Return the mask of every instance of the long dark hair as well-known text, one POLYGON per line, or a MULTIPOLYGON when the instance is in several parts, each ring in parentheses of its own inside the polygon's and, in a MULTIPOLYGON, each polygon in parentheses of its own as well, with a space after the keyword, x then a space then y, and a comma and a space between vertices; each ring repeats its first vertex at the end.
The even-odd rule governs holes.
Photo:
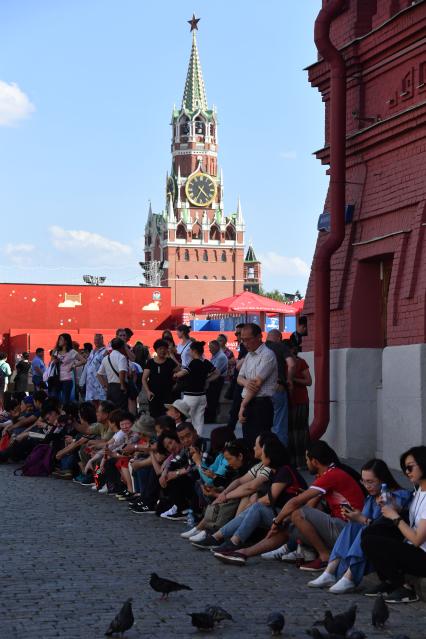
POLYGON ((230 441, 226 442, 224 448, 223 452, 227 452, 234 457, 237 457, 241 454, 243 458, 243 466, 247 465, 252 459, 252 450, 248 448, 246 442, 242 439, 237 439, 230 441))
POLYGON ((267 438, 263 445, 263 450, 264 454, 270 461, 269 466, 275 470, 276 469, 284 465, 288 465, 290 461, 289 455, 286 447, 277 438, 278 442, 271 438, 267 438))
POLYGON ((62 337, 65 343, 65 347, 67 352, 71 351, 73 348, 72 339, 70 334, 66 333, 63 333, 58 336, 57 342, 55 348, 56 351, 59 351, 61 347, 59 345, 60 338, 62 337))
POLYGON ((374 474, 381 483, 387 484, 388 488, 392 490, 396 490, 400 488, 400 486, 390 471, 389 467, 387 465, 384 461, 380 459, 374 458, 365 463, 361 469, 361 471, 370 471, 374 473, 374 474))
POLYGON ((157 442, 157 448, 158 452, 164 455, 169 455, 169 453, 165 447, 164 444, 165 439, 170 439, 174 441, 180 445, 180 441, 176 432, 177 431, 172 431, 163 431, 160 435, 157 442))
POLYGON ((403 453, 400 458, 400 464, 402 469, 405 474, 406 470, 406 466, 405 461, 408 456, 412 456, 422 471, 422 479, 426 478, 426 446, 417 446, 411 448, 403 453))

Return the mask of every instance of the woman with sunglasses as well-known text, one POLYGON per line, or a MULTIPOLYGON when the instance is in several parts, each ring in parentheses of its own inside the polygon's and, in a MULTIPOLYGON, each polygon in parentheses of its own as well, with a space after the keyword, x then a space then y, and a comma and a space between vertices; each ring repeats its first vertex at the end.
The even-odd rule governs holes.
POLYGON ((319 577, 309 582, 308 586, 312 588, 328 588, 332 594, 342 594, 353 591, 361 582, 364 575, 371 571, 361 547, 361 536, 366 527, 379 519, 382 515, 380 503, 381 488, 382 484, 386 484, 398 509, 406 507, 412 497, 410 491, 401 489, 391 473, 386 463, 380 459, 372 459, 363 466, 361 472, 363 485, 368 493, 362 511, 355 510, 348 504, 342 504, 341 508, 343 516, 349 523, 344 527, 336 541, 330 556, 327 568, 319 577))
POLYGON ((410 449, 401 455, 400 461, 401 467, 410 481, 416 488, 409 510, 409 523, 406 523, 392 503, 382 501, 381 509, 383 517, 393 523, 392 529, 398 531, 398 536, 376 535, 363 535, 362 546, 367 557, 373 564, 381 581, 376 589, 376 593, 382 592, 386 603, 409 603, 418 601, 419 597, 405 576, 426 577, 426 446, 418 446, 410 449))

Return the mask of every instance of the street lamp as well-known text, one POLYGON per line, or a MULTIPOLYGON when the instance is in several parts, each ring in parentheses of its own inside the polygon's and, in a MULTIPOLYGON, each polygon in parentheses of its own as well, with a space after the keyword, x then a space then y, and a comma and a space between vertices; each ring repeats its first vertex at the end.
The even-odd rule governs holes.
POLYGON ((83 275, 83 281, 87 284, 95 286, 99 286, 103 284, 106 280, 106 276, 83 275))

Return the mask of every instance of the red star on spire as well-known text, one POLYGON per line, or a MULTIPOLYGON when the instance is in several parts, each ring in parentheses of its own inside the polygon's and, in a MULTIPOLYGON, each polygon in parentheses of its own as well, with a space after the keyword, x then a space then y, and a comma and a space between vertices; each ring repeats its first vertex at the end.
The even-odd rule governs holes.
POLYGON ((191 27, 190 31, 192 32, 194 30, 198 30, 198 22, 200 21, 199 17, 198 19, 196 18, 194 12, 191 20, 187 21, 191 26, 191 27))

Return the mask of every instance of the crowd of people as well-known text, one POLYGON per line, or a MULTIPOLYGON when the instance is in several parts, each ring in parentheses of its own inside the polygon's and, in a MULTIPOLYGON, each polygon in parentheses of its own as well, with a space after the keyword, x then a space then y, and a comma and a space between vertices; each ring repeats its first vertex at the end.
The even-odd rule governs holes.
MULTIPOLYGON (((212 559, 240 567, 254 557, 287 562, 297 570, 320 574, 306 583, 309 588, 327 588, 333 595, 356 591, 367 573, 377 572, 377 584, 363 592, 367 597, 382 593, 388 603, 409 603, 418 600, 412 576, 426 577, 426 446, 416 446, 401 454, 401 468, 412 487, 402 487, 382 459, 371 459, 362 466, 361 473, 340 461, 335 451, 324 441, 309 441, 307 387, 312 383, 308 365, 300 355, 301 332, 284 342, 278 329, 270 331, 263 343, 261 327, 250 323, 236 326, 237 353, 227 347, 227 336, 222 334, 208 344, 210 357, 205 356, 205 343, 191 339, 189 326, 178 326, 178 344, 168 330, 154 344, 154 354, 140 343, 131 346, 131 329, 118 329, 115 338, 106 346, 101 334, 80 350, 68 334, 60 334, 47 365, 41 348, 32 360, 23 353, 20 376, 32 375, 34 389, 30 393, 18 385, 9 393, 4 383, 0 419, 0 463, 17 462, 23 475, 52 475, 55 479, 70 480, 98 493, 110 495, 127 504, 131 515, 154 514, 162 520, 187 523, 180 537, 196 552, 210 549, 212 559), (231 402, 227 424, 217 424, 218 407, 223 395, 231 402), (240 424, 242 436, 235 436, 240 424)), ((2 366, 4 381, 12 375, 2 366)), ((0 354, 0 362, 7 363, 5 354, 0 354)))

